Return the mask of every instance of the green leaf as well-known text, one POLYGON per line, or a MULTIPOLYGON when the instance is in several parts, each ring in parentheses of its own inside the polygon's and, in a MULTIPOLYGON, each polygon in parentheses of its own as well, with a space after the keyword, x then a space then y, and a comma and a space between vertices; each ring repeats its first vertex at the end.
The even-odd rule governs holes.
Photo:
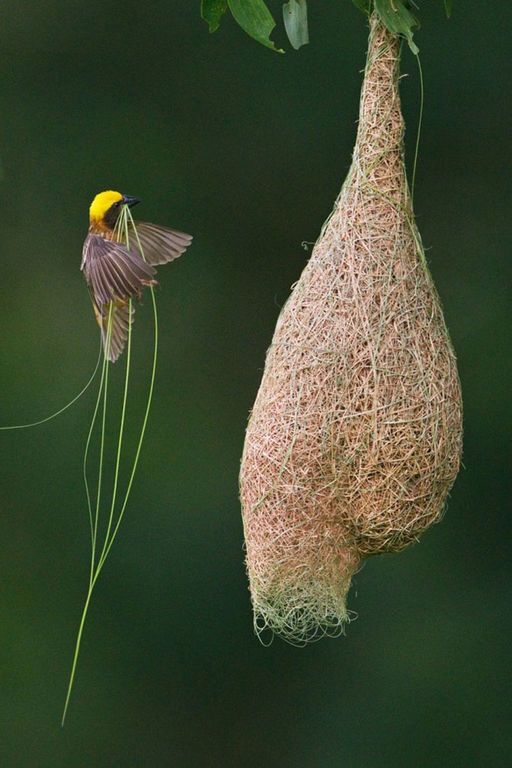
POLYGON ((396 34, 403 35, 407 40, 410 48, 413 54, 417 55, 419 50, 413 40, 413 28, 419 28, 419 21, 408 9, 405 5, 403 0, 374 0, 376 9, 382 21, 389 31, 396 34))
POLYGON ((290 42, 294 49, 298 50, 302 46, 309 43, 308 21, 307 14, 307 0, 290 0, 283 5, 283 15, 285 28, 290 42))
POLYGON ((352 1, 356 7, 366 15, 369 15, 370 11, 370 4, 371 0, 352 0, 352 1))
POLYGON ((451 18, 452 9, 453 5, 452 0, 444 0, 444 5, 445 11, 447 18, 451 18))
POLYGON ((219 28, 221 19, 227 9, 227 0, 201 0, 201 16, 208 25, 210 34, 214 32, 219 28))
POLYGON ((234 18, 246 33, 263 45, 280 53, 285 53, 281 49, 277 49, 272 40, 270 40, 270 35, 276 24, 264 0, 226 0, 234 18))

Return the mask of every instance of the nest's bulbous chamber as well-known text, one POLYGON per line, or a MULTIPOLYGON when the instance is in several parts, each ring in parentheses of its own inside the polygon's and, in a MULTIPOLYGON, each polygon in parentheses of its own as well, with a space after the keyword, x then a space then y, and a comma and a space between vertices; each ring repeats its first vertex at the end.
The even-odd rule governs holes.
POLYGON ((241 492, 251 592, 256 615, 278 632, 286 623, 284 614, 302 617, 302 636, 311 635, 313 626, 334 626, 333 614, 346 619, 344 601, 351 577, 363 556, 402 549, 442 516, 445 500, 459 469, 462 438, 461 396, 455 358, 414 219, 403 159, 403 122, 398 91, 399 65, 398 39, 372 17, 368 55, 361 98, 359 126, 352 165, 334 209, 299 280, 281 313, 267 358, 262 382, 248 425, 241 471, 241 492))

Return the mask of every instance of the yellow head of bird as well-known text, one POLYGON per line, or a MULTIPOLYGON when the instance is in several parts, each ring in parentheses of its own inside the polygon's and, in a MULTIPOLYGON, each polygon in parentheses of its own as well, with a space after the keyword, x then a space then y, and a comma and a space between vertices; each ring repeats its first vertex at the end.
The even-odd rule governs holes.
POLYGON ((114 227, 122 205, 126 204, 131 207, 139 202, 138 198, 132 197, 113 190, 108 190, 97 194, 91 204, 89 211, 90 224, 100 229, 105 228, 109 229, 114 227))

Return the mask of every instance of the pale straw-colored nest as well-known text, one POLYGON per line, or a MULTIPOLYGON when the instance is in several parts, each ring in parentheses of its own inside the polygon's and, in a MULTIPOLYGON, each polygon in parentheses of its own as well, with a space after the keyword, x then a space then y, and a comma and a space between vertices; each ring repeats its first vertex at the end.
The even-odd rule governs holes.
POLYGON ((346 597, 352 576, 366 555, 402 550, 442 516, 445 501, 459 469, 462 440, 462 403, 455 358, 414 218, 403 158, 403 122, 398 91, 399 69, 399 40, 386 30, 375 15, 371 18, 369 47, 361 97, 358 132, 351 167, 333 211, 323 229, 308 264, 281 313, 267 357, 264 374, 248 426, 240 477, 249 580, 257 631, 268 627, 296 644, 341 631, 347 618, 346 597))

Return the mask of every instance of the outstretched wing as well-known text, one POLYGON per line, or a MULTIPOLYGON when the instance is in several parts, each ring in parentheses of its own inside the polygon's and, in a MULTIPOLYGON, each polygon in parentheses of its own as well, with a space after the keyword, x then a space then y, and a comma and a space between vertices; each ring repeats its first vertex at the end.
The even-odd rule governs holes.
POLYGON ((81 267, 89 289, 96 319, 101 330, 104 349, 109 361, 115 362, 124 349, 130 324, 133 320, 133 306, 130 313, 129 298, 140 295, 143 286, 155 284, 154 275, 155 269, 145 262, 136 251, 128 250, 123 244, 107 240, 100 235, 89 234, 85 240, 81 267), (109 330, 109 314, 110 316, 110 333, 109 330))
POLYGON ((134 232, 131 236, 130 245, 140 251, 139 242, 143 252, 143 258, 150 265, 161 265, 172 261, 184 253, 192 241, 192 236, 182 232, 147 222, 140 222, 135 222, 137 236, 134 232))
POLYGON ((83 255, 81 267, 96 304, 100 308, 113 300, 125 300, 134 296, 139 296, 144 285, 154 284, 155 270, 151 265, 145 262, 135 250, 128 250, 124 244, 109 240, 99 235, 89 234, 84 242, 83 255))

